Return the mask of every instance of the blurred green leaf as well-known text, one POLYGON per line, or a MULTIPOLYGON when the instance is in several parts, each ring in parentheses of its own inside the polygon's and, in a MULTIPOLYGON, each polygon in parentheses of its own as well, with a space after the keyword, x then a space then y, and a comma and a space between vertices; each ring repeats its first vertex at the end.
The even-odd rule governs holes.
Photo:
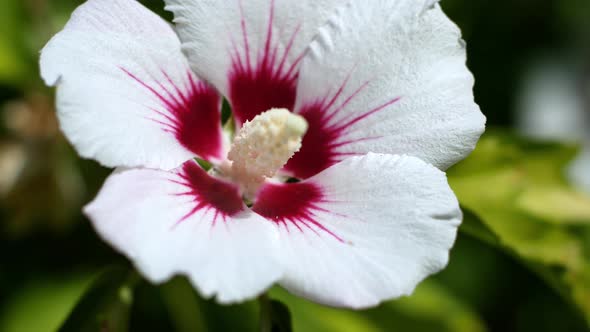
POLYGON ((199 300, 193 288, 185 277, 176 277, 171 280, 160 287, 160 292, 168 310, 170 316, 174 324, 176 332, 192 332, 207 331, 205 324, 203 315, 201 311, 199 300))
MULTIPOLYGON (((467 306, 461 302, 451 294, 441 285, 431 280, 427 280, 419 285, 415 292, 412 296, 400 299, 399 301, 393 301, 385 304, 385 308, 398 312, 419 322, 429 321, 436 324, 436 331, 463 332, 481 332, 486 330, 484 324, 474 312, 467 306)), ((406 330, 419 331, 413 323, 402 330, 406 330)), ((425 328, 424 331, 432 331, 425 328)))
POLYGON ((590 220, 588 212, 590 198, 572 190, 563 176, 563 169, 578 151, 575 146, 552 143, 529 141, 509 134, 491 131, 481 139, 478 147, 470 157, 449 171, 449 181, 463 206, 472 212, 476 218, 466 218, 467 225, 461 229, 491 244, 495 244, 521 259, 570 301, 574 301, 590 321, 590 279, 588 275, 588 259, 584 255, 584 242, 579 231, 571 226, 588 227, 590 220))
POLYGON ((264 332, 291 332, 292 328, 291 315, 288 307, 279 301, 272 299, 271 300, 267 294, 263 294, 258 298, 259 308, 259 331, 264 332))
POLYGON ((2 5, 2 10, 0 10, 0 39, 0 83, 17 83, 24 79, 27 74, 29 69, 26 60, 26 48, 23 44, 25 27, 26 29, 23 10, 23 2, 18 0, 3 0, 2 5))
POLYGON ((481 241, 494 246, 499 246, 500 240, 496 234, 484 223, 472 212, 468 209, 462 206, 463 214, 463 221, 460 227, 460 231, 464 233, 468 234, 481 241))
POLYGON ((113 267, 101 275, 91 286, 86 292, 59 330, 61 332, 82 332, 86 331, 90 332, 101 331, 118 332, 127 331, 127 325, 129 312, 133 298, 133 288, 139 279, 139 276, 134 271, 124 267, 113 267))
POLYGON ((555 187, 548 188, 532 188, 523 192, 516 203, 522 211, 543 219, 548 222, 575 224, 590 224, 590 196, 567 188, 555 187))
POLYGON ((168 282, 158 287, 162 298, 172 322, 175 331, 181 332, 186 331, 194 332, 203 331, 231 331, 250 332, 259 331, 258 313, 259 307, 259 303, 253 300, 231 305, 226 305, 220 304, 214 299, 205 299, 201 297, 190 283, 186 277, 176 277, 168 282))
POLYGON ((527 171, 527 176, 534 180, 535 184, 567 184, 563 176, 563 168, 579 153, 579 147, 574 144, 565 144, 554 142, 529 140, 501 130, 488 129, 487 133, 482 136, 475 150, 469 157, 453 167, 448 171, 449 177, 460 177, 498 171, 500 169, 515 167, 527 171))
POLYGON ((384 303, 378 307, 364 311, 357 311, 325 307, 295 296, 278 287, 273 288, 270 293, 272 297, 279 298, 292 312, 294 331, 341 332, 339 331, 362 332, 385 331, 409 331, 474 332, 485 331, 484 324, 475 313, 448 292, 442 285, 432 280, 428 280, 420 284, 412 296, 384 303))
POLYGON ((91 279, 89 275, 82 274, 59 279, 60 280, 46 279, 33 281, 23 288, 19 290, 15 296, 10 298, 0 316, 0 331, 20 331, 25 332, 32 331, 55 331, 67 316, 90 283, 91 279))
POLYGON ((297 332, 302 331, 333 332, 347 331, 348 332, 376 332, 381 331, 376 324, 360 312, 356 311, 332 308, 313 303, 302 298, 292 295, 283 289, 275 286, 269 293, 272 298, 276 298, 287 306, 291 313, 293 324, 293 330, 297 332))
POLYGON ((292 322, 291 315, 289 309, 286 305, 279 301, 275 300, 270 301, 271 312, 272 332, 292 332, 292 322))

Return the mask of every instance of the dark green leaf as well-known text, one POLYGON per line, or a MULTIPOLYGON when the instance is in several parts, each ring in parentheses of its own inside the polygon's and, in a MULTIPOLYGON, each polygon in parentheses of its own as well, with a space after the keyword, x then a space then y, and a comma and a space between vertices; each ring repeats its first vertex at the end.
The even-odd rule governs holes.
POLYGON ((90 287, 80 300, 74 309, 58 331, 63 332, 94 332, 98 331, 111 332, 122 332, 127 330, 127 326, 129 310, 132 303, 133 291, 134 284, 140 279, 132 269, 121 267, 113 267, 101 275, 90 287))
POLYGON ((160 292, 165 303, 168 309, 169 314, 175 326, 176 332, 194 332, 207 331, 197 295, 187 279, 182 277, 176 277, 160 287, 160 292))
POLYGON ((221 116, 221 123, 223 124, 227 124, 230 119, 231 121, 231 114, 232 116, 231 107, 228 100, 224 98, 222 103, 221 116))
POLYGON ((292 332, 292 325, 290 312, 287 306, 281 302, 277 300, 270 300, 270 306, 272 327, 271 332, 292 332))

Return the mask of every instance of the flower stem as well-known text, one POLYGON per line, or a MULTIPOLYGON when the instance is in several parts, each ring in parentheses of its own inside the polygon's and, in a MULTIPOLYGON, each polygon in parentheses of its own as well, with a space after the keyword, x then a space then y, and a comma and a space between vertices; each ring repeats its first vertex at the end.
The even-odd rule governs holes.
POLYGON ((259 328, 260 332, 271 332, 272 330, 271 304, 268 294, 264 293, 258 297, 258 300, 260 309, 259 324, 259 328))

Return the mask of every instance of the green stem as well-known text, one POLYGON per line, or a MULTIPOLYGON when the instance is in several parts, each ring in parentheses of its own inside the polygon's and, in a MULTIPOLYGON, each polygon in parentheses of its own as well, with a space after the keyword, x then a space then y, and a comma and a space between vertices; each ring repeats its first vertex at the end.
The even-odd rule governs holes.
POLYGON ((271 304, 270 299, 265 292, 264 294, 260 295, 258 299, 260 310, 259 324, 260 332, 272 332, 271 304))

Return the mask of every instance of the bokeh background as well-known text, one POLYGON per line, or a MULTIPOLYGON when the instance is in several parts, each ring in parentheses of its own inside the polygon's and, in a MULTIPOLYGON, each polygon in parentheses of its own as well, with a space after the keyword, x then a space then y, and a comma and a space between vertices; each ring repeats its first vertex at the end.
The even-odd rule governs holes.
MULTIPOLYGON (((468 65, 476 78, 475 97, 487 117, 490 128, 471 157, 449 171, 449 179, 465 210, 465 219, 447 269, 423 283, 414 296, 360 312, 328 309, 291 296, 277 287, 269 295, 289 306, 295 331, 587 331, 590 323, 590 82, 590 0, 442 0, 446 13, 461 27, 468 51, 468 65)), ((0 5, 0 332, 67 331, 257 331, 258 311, 256 301, 228 308, 200 298, 181 277, 157 288, 134 274, 127 261, 99 240, 80 211, 84 203, 91 200, 110 171, 91 161, 80 159, 60 133, 55 116, 53 92, 40 81, 37 62, 40 49, 63 26, 80 0, 1 0, 0 5)), ((142 1, 168 20, 161 0, 142 1)))

